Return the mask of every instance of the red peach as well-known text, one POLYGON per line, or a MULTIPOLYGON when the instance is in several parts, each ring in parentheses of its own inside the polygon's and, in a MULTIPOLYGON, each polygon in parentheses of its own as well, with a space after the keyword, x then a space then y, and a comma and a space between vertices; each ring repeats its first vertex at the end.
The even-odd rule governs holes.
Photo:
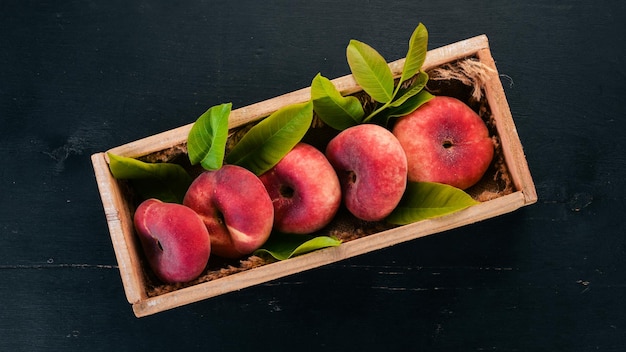
POLYGON ((140 204, 134 213, 134 224, 145 254, 150 266, 158 278, 167 283, 186 282, 198 277, 206 267, 211 252, 209 234, 201 219, 193 210, 180 204, 162 202, 156 199, 148 199, 140 204))
POLYGON ((272 202, 264 186, 258 177, 250 171, 242 167, 234 165, 225 165, 215 171, 205 171, 193 181, 184 198, 183 204, 196 211, 202 219, 210 234, 212 251, 216 255, 227 258, 237 258, 251 253, 263 245, 268 238, 272 229, 274 213, 272 202))
POLYGON ((406 188, 407 178, 407 161, 405 153, 397 139, 390 131, 380 126, 372 124, 361 124, 344 130, 332 139, 327 146, 326 156, 337 172, 342 188, 344 202, 348 210, 358 218, 368 221, 377 221, 383 219, 392 212, 399 202, 406 188))
POLYGON ((494 152, 494 146, 486 126, 480 116, 464 103, 456 98, 441 96, 437 96, 413 112, 399 119, 393 128, 393 132, 406 152, 408 163, 408 179, 415 182, 424 181, 444 183, 462 189, 467 189, 479 181, 491 163, 494 152))
POLYGON ((341 188, 336 173, 322 152, 309 144, 299 143, 271 169, 259 177, 265 186, 273 202, 275 211, 274 228, 283 233, 305 234, 314 232, 326 226, 333 218, 341 203, 341 188))

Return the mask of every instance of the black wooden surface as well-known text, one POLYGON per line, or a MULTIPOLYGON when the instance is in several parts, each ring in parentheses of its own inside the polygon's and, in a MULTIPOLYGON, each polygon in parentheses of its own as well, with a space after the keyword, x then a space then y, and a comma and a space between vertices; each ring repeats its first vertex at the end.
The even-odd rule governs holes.
POLYGON ((620 1, 414 1, 253 1, 141 2, 99 1, 2 1, 0 9, 0 351, 272 350, 387 351, 623 351, 626 347, 626 262, 624 121, 626 5, 620 1), (389 61, 405 56, 407 39, 419 21, 428 26, 431 49, 482 33, 487 34, 540 197, 539 203, 510 214, 145 318, 137 319, 126 302, 89 158, 90 154, 189 123, 210 106, 229 101, 239 107, 307 86, 317 72, 333 78, 349 73, 344 47, 353 37, 376 47, 389 61))

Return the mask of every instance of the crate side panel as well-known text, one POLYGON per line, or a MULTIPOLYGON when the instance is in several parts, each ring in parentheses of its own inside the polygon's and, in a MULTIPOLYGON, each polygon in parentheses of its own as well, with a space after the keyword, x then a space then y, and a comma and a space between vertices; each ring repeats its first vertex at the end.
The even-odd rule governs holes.
POLYGON ((134 234, 132 226, 131 214, 118 186, 116 181, 111 174, 103 153, 97 153, 91 157, 108 227, 126 296, 129 303, 134 303, 143 299, 146 297, 144 281, 140 262, 137 255, 137 250, 135 242, 131 236, 134 234))
POLYGON ((537 202, 537 194, 519 136, 514 122, 495 63, 491 54, 490 50, 487 48, 481 50, 477 53, 479 60, 494 70, 490 74, 490 80, 486 82, 484 87, 490 108, 496 122, 496 127, 500 138, 505 159, 516 188, 524 193, 527 203, 530 204, 537 202))

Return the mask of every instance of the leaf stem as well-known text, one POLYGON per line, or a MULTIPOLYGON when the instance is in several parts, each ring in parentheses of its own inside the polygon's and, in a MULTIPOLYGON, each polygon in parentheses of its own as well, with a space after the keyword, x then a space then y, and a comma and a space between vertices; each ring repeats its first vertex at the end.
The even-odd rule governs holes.
POLYGON ((368 122, 376 115, 382 111, 390 106, 390 105, 394 100, 401 87, 402 83, 403 83, 409 79, 407 79, 403 81, 399 81, 394 90, 392 94, 392 95, 391 99, 380 107, 375 110, 362 120, 363 124, 368 122))
MULTIPOLYGON (((388 102, 383 105, 375 110, 362 120, 362 123, 367 123, 375 116, 380 112, 389 107, 389 106, 391 102, 392 101, 388 102)), ((393 98, 392 99, 393 101, 393 98)))

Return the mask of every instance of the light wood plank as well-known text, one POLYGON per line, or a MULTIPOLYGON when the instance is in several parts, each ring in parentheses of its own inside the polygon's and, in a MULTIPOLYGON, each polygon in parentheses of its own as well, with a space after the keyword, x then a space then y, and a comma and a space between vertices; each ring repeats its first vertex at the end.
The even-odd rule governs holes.
POLYGON ((127 299, 131 303, 135 303, 146 297, 145 288, 145 284, 142 273, 141 264, 138 258, 138 250, 134 236, 134 231, 130 209, 122 197, 122 193, 116 181, 111 174, 103 153, 95 153, 91 158, 108 226, 122 281, 127 299))

